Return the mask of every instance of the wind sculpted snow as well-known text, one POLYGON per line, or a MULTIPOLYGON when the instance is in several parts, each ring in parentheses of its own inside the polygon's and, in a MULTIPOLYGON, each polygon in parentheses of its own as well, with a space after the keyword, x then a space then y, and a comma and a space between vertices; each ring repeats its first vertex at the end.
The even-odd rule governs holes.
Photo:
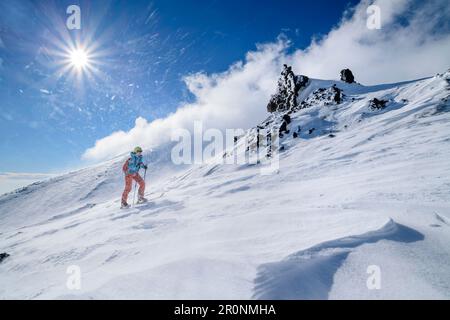
POLYGON ((373 243, 383 240, 387 240, 407 243, 424 240, 424 236, 419 232, 390 220, 387 224, 380 229, 375 231, 371 231, 361 235, 347 237, 322 243, 310 248, 291 255, 279 262, 266 264, 259 267, 259 271, 255 283, 255 297, 259 299, 269 300, 278 299, 327 299, 330 290, 333 284, 334 273, 340 268, 353 249, 364 244, 373 243))

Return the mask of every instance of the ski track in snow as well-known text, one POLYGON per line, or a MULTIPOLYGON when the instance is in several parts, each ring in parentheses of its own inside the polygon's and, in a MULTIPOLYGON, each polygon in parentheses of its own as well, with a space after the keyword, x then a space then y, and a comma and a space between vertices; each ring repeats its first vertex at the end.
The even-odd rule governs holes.
POLYGON ((316 106, 293 113, 291 128, 302 127, 299 139, 284 137, 281 142, 286 148, 280 155, 280 167, 276 174, 261 175, 261 165, 204 165, 188 167, 173 167, 169 157, 172 144, 165 145, 146 155, 151 166, 147 178, 149 203, 121 211, 119 199, 124 184, 120 169, 125 156, 95 166, 37 183, 0 197, 0 251, 11 254, 0 263, 0 298, 51 299, 108 299, 112 298, 161 299, 381 299, 450 298, 450 162, 450 114, 448 106, 448 75, 396 84, 367 87, 331 81, 315 80, 301 94, 300 99, 307 98, 314 90, 337 83, 347 96, 341 105, 316 106), (76 264, 82 269, 82 289, 74 292, 66 287, 66 268, 76 264), (381 290, 368 290, 366 268, 371 265, 380 266, 382 278, 381 290), (368 111, 368 100, 375 98, 389 100, 386 110, 368 111), (331 130, 336 137, 327 136, 331 130))

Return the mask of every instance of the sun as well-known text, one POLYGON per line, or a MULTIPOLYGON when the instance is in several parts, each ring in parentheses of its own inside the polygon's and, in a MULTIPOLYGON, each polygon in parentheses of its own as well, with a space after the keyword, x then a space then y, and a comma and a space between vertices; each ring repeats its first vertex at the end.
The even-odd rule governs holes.
POLYGON ((78 48, 73 50, 70 53, 70 64, 78 70, 80 71, 88 67, 89 65, 89 56, 87 52, 82 49, 78 48))
POLYGON ((86 81, 95 81, 99 79, 103 79, 107 76, 100 68, 108 65, 104 60, 104 58, 108 57, 109 53, 106 49, 100 49, 102 42, 96 41, 95 43, 91 41, 77 41, 70 39, 55 39, 54 49, 52 48, 51 53, 58 59, 55 59, 55 77, 67 79, 79 87, 83 87, 86 81))

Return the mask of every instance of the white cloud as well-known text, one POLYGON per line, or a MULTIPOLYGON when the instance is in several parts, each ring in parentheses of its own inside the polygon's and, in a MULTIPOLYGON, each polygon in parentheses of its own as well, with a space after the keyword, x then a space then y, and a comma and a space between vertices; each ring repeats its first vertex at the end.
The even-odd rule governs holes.
POLYGON ((203 129, 215 127, 220 129, 231 128, 243 128, 262 120, 266 115, 265 105, 276 87, 276 82, 282 61, 283 53, 287 45, 285 41, 280 40, 273 44, 259 45, 257 50, 247 54, 245 63, 240 62, 233 65, 226 72, 219 74, 207 75, 200 73, 188 76, 184 79, 187 86, 196 98, 194 103, 184 105, 175 112, 163 119, 158 119, 149 123, 143 118, 137 118, 134 128, 127 132, 122 131, 114 132, 109 136, 97 141, 94 147, 87 150, 82 157, 91 160, 99 160, 112 157, 132 149, 134 145, 153 146, 170 140, 171 129, 180 128, 192 129, 194 121, 198 120, 203 121, 203 129))
POLYGON ((450 67, 450 7, 447 0, 416 1, 412 0, 379 0, 375 1, 363 0, 359 5, 346 13, 340 24, 320 40, 313 40, 308 48, 287 54, 286 50, 288 42, 280 39, 272 44, 259 45, 256 50, 247 54, 245 61, 234 64, 224 73, 208 75, 201 73, 186 77, 185 82, 188 88, 195 96, 195 103, 183 105, 174 113, 164 118, 149 122, 142 118, 138 118, 134 128, 127 132, 119 131, 97 141, 94 146, 84 153, 83 158, 95 161, 108 158, 126 152, 136 145, 153 146, 169 140, 172 128, 192 128, 194 120, 204 120, 204 127, 227 128, 243 128, 254 126, 266 116, 266 105, 270 96, 275 90, 277 78, 283 63, 292 64, 295 72, 322 79, 337 79, 341 68, 348 67, 354 72, 357 81, 366 84, 393 82, 429 76, 445 70, 450 67), (366 8, 373 3, 381 8, 382 30, 369 30, 366 26, 367 17, 366 8))
POLYGON ((373 1, 363 0, 354 10, 350 18, 346 18, 321 41, 314 42, 305 50, 299 50, 290 58, 294 70, 313 77, 328 78, 335 78, 343 67, 349 67, 355 74, 358 81, 365 84, 374 84, 386 82, 394 82, 425 77, 444 71, 450 67, 450 32, 448 22, 450 18, 450 7, 447 0, 416 1, 408 0, 381 0, 373 1), (380 7, 382 26, 381 30, 369 30, 366 26, 367 16, 366 9, 372 3, 380 7))

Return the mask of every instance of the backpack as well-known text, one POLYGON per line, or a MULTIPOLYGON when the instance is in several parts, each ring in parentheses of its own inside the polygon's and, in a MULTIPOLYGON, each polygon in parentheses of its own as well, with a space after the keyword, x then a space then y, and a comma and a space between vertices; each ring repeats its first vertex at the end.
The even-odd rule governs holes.
POLYGON ((129 173, 128 172, 128 166, 129 162, 131 159, 132 158, 128 158, 123 165, 122 169, 125 174, 129 173))

